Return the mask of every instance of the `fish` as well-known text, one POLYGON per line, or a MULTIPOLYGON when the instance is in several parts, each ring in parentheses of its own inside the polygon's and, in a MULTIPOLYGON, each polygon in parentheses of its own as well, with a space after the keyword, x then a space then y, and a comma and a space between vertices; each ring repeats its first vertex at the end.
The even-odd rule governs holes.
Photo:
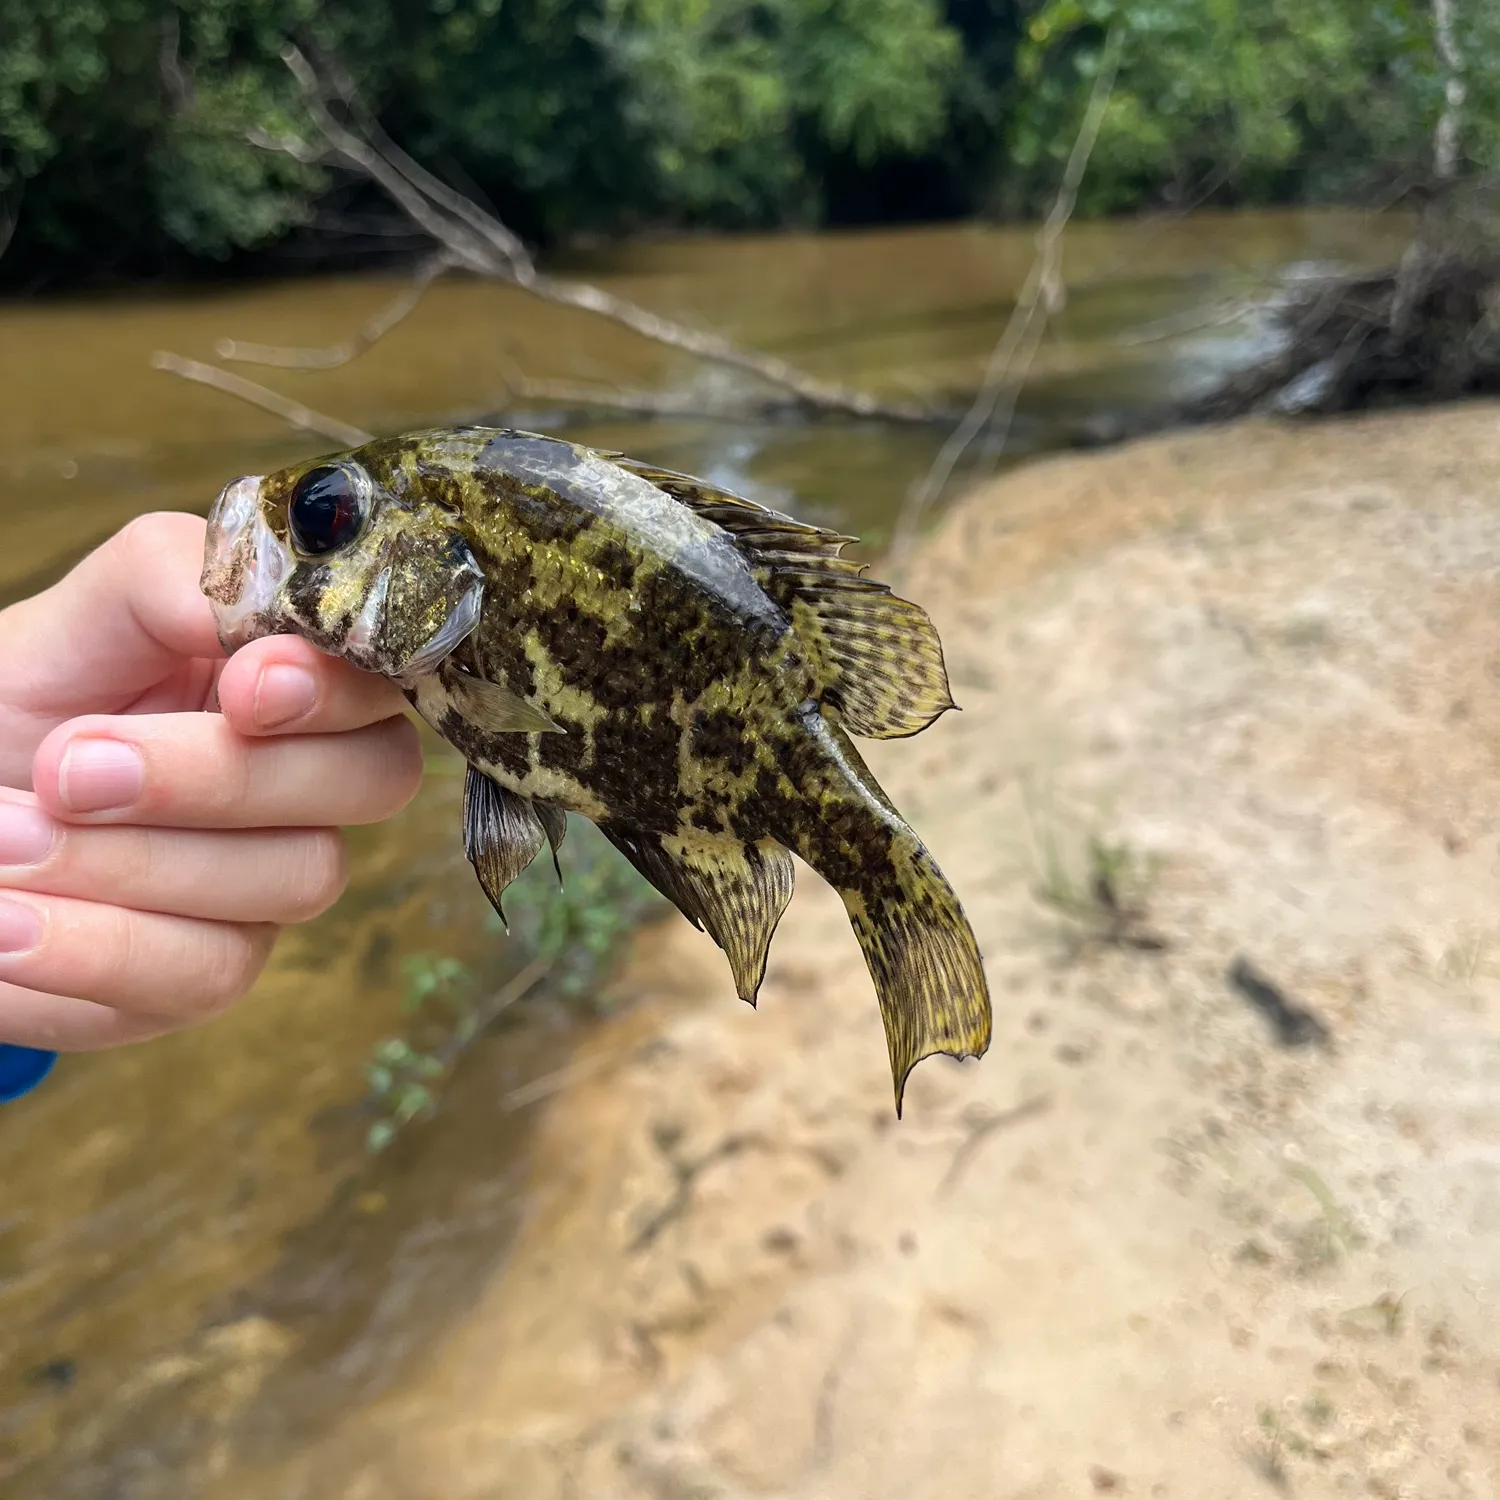
POLYGON ((385 438, 262 476, 240 476, 224 486, 209 515, 201 582, 226 652, 269 634, 298 634, 320 650, 396 682, 417 714, 465 759, 463 848, 501 919, 503 892, 548 845, 556 862, 570 813, 592 821, 649 883, 724 951, 740 998, 755 1005, 772 937, 793 892, 795 855, 837 891, 864 955, 884 1025, 898 1117, 912 1067, 931 1055, 981 1057, 992 1039, 991 1001, 977 938, 948 879, 861 758, 853 738, 909 738, 954 707, 940 640, 928 615, 842 555, 854 538, 797 520, 698 478, 542 434, 464 425, 385 438))

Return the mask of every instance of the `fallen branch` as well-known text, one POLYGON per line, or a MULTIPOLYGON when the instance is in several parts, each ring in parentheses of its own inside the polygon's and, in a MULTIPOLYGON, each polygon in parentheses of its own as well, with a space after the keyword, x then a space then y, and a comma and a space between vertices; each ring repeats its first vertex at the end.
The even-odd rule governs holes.
POLYGON ((1113 87, 1120 56, 1120 34, 1113 31, 1107 39, 1090 98, 1053 205, 1037 237, 1037 252, 1006 328, 992 350, 980 388, 966 414, 942 446, 926 474, 908 492, 897 522, 890 555, 890 569, 900 570, 908 556, 926 511, 946 486, 959 460, 983 430, 995 423, 997 407, 1009 391, 996 432, 998 443, 989 445, 996 458, 1002 450, 1026 372, 1044 331, 1047 317, 1063 305, 1065 294, 1061 279, 1061 237, 1071 217, 1113 87))
POLYGON ((546 301, 603 317, 652 341, 745 374, 790 392, 803 409, 892 422, 926 424, 950 420, 950 415, 920 403, 892 401, 810 375, 780 358, 744 349, 722 336, 681 324, 595 286, 551 277, 540 272, 521 240, 498 219, 430 174, 387 138, 346 79, 330 68, 327 81, 299 49, 288 45, 282 57, 301 88, 311 121, 326 144, 320 151, 299 137, 252 132, 249 138, 259 148, 287 153, 299 160, 333 161, 375 183, 407 217, 443 249, 451 266, 516 287, 546 301), (353 123, 339 118, 329 106, 330 94, 345 107, 353 123))
POLYGON ((527 376, 514 361, 508 359, 505 380, 508 395, 514 400, 549 403, 582 413, 605 411, 641 416, 719 420, 744 420, 747 416, 766 421, 794 414, 800 408, 789 399, 770 399, 749 405, 712 404, 691 395, 644 391, 579 381, 540 379, 527 376))
POLYGON ((417 270, 410 286, 366 322, 355 336, 324 348, 267 345, 224 338, 216 341, 215 352, 222 360, 296 369, 330 369, 339 367, 366 352, 415 310, 429 286, 453 266, 453 261, 445 251, 425 260, 417 270))
POLYGON ((165 351, 158 351, 150 358, 152 367, 207 386, 235 397, 281 418, 299 430, 319 433, 344 446, 353 447, 371 441, 373 434, 276 393, 263 386, 213 366, 165 351))
POLYGON ((1500 256, 1462 248, 1445 252, 1437 249, 1415 259, 1421 274, 1413 277, 1409 256, 1394 268, 1323 279, 1287 297, 1271 312, 1280 345, 1268 358, 1228 376, 1217 388, 1183 406, 1175 415, 1188 422, 1225 420, 1248 414, 1327 415, 1385 405, 1403 405, 1500 394, 1500 339, 1495 313, 1500 304, 1500 256))
POLYGON ((1024 1121, 1049 1110, 1052 1103, 1051 1095, 1037 1095, 1007 1110, 995 1112, 982 1109, 967 1111, 963 1121, 965 1133, 936 1189, 935 1196, 944 1197, 955 1187, 983 1142, 995 1131, 1024 1121))

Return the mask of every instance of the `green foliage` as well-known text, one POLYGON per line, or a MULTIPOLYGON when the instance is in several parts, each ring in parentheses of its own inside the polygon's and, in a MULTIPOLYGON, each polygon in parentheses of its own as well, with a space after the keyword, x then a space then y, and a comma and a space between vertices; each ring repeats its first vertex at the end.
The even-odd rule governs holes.
POLYGON ((327 184, 326 172, 292 158, 247 147, 245 136, 253 127, 274 135, 292 130, 295 120, 289 104, 276 99, 262 78, 244 69, 201 83, 185 106, 168 120, 150 155, 151 183, 162 228, 174 241, 198 253, 221 258, 235 249, 263 245, 310 218, 312 200, 327 184))
MULTIPOLYGON (((416 953, 405 958, 403 1008, 409 1017, 409 1036, 387 1038, 376 1045, 366 1070, 371 1099, 379 1115, 367 1132, 367 1148, 374 1154, 386 1149, 404 1125, 436 1108, 439 1083, 461 1052, 515 1003, 537 993, 551 993, 591 1013, 601 1010, 600 981, 623 939, 661 903, 655 892, 591 825, 574 819, 566 850, 567 875, 561 892, 550 859, 541 857, 507 892, 509 978, 496 988, 486 988, 472 969, 448 954, 416 953)), ((503 927, 492 912, 491 931, 503 927)))
MULTIPOLYGON (((256 148, 250 136, 315 139, 279 54, 289 39, 338 58, 396 140, 454 183, 488 197, 522 234, 547 243, 578 232, 674 225, 734 226, 1000 210, 1033 213, 1052 196, 1110 31, 1122 37, 1121 68, 1079 204, 1083 214, 1216 197, 1245 202, 1392 197, 1429 174, 1445 79, 1424 0, 944 0, 426 0, 419 5, 360 0, 335 8, 307 0, 0 0, 0 218, 20 217, 3 271, 14 280, 62 270, 149 270, 264 250, 300 230, 337 252, 337 221, 318 213, 332 189, 351 201, 335 172, 256 148)), ((1500 7, 1487 0, 1453 0, 1467 92, 1460 133, 1466 174, 1500 168, 1500 7)))
MULTIPOLYGON (((1181 202, 1225 182, 1243 199, 1361 193, 1421 181, 1431 170, 1433 132, 1443 104, 1443 80, 1428 0, 1334 0, 1312 7, 1295 0, 1045 0, 1032 17, 1017 64, 1021 94, 1012 142, 1017 166, 1030 177, 1033 199, 1045 194, 1071 144, 1109 30, 1122 37, 1121 65, 1080 204, 1086 212, 1110 211, 1160 197, 1181 202)), ((1494 170, 1500 160, 1500 12, 1487 0, 1454 0, 1470 96, 1462 121, 1469 169, 1494 170)))
POLYGON ((430 1085, 445 1072, 443 1060, 435 1053, 416 1050, 402 1038, 392 1038, 379 1043, 374 1049, 367 1073, 371 1096, 383 1115, 367 1131, 367 1148, 376 1154, 390 1144, 401 1127, 434 1107, 435 1101, 430 1085))
POLYGON ((396 137, 423 160, 493 197, 525 233, 547 237, 643 222, 770 223, 818 210, 820 164, 845 157, 857 166, 923 150, 941 135, 962 49, 937 0, 430 0, 419 7, 364 0, 333 10, 306 0, 201 0, 156 8, 138 0, 0 0, 0 190, 27 183, 16 254, 82 252, 101 222, 131 223, 130 254, 170 259, 174 247, 212 258, 267 245, 312 220, 331 179, 323 170, 256 148, 249 135, 313 138, 279 54, 290 38, 338 57, 396 137))

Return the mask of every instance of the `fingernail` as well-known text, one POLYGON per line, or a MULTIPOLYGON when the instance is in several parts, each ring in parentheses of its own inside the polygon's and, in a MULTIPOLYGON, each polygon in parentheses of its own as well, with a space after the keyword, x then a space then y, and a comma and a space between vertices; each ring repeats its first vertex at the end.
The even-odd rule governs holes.
POLYGON ((289 723, 306 715, 314 705, 317 689, 313 676, 303 668, 281 664, 267 666, 260 675, 255 692, 253 711, 256 724, 262 728, 273 728, 289 723))
POLYGON ((42 936, 42 925, 39 915, 30 907, 14 901, 0 899, 0 953, 11 953, 20 952, 36 947, 42 936))
POLYGON ((61 800, 71 812, 88 813, 125 808, 139 797, 144 783, 144 765, 140 754, 133 746, 109 739, 82 738, 73 741, 64 753, 59 770, 59 791, 61 800))
POLYGON ((34 807, 10 803, 0 803, 0 867, 19 867, 39 864, 51 850, 54 835, 54 825, 46 815, 34 807))

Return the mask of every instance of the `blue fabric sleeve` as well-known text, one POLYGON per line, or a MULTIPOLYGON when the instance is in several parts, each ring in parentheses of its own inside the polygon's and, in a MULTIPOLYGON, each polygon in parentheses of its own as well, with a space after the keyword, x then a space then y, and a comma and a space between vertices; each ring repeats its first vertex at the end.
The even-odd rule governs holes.
POLYGON ((42 1082, 51 1070, 57 1058, 56 1052, 10 1044, 0 1044, 0 1105, 22 1097, 42 1082))

